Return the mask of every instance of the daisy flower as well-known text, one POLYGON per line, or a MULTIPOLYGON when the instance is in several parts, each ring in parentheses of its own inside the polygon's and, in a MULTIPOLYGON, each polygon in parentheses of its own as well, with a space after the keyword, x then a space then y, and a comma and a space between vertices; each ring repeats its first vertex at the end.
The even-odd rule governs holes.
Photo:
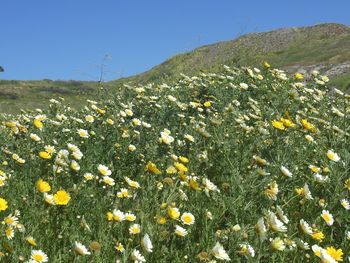
POLYGON ((78 254, 82 256, 86 255, 90 255, 92 253, 90 252, 89 252, 87 248, 82 244, 76 241, 74 243, 74 251, 78 254))
POLYGON ((145 234, 145 235, 141 241, 141 244, 142 246, 146 251, 151 253, 152 251, 153 253, 153 247, 152 243, 148 234, 145 234))
POLYGON ((327 224, 328 225, 330 226, 333 225, 334 221, 333 216, 328 210, 323 210, 321 214, 321 216, 327 224))
POLYGON ((131 258, 135 263, 139 263, 146 262, 146 260, 137 249, 134 249, 131 255, 131 258))
POLYGON ((229 261, 231 260, 228 254, 223 247, 219 242, 217 242, 211 251, 214 257, 221 260, 229 261))
POLYGON ((181 227, 182 226, 176 225, 175 228, 175 234, 182 237, 186 236, 188 233, 186 229, 181 227))
POLYGON ((32 250, 31 255, 31 259, 38 263, 44 262, 48 262, 48 258, 46 254, 41 250, 32 250))
POLYGON ((195 216, 194 218, 193 214, 185 212, 186 213, 183 213, 181 217, 181 222, 182 220, 183 224, 187 225, 191 225, 194 224, 195 220, 195 216))
POLYGON ((139 234, 141 232, 141 228, 139 224, 133 224, 129 229, 129 233, 133 235, 139 234))
POLYGON ((99 164, 101 165, 98 165, 98 171, 104 176, 110 176, 112 172, 111 171, 107 166, 103 165, 99 164))
POLYGON ((333 152, 332 150, 328 150, 326 156, 327 154, 327 157, 331 160, 335 162, 337 162, 341 159, 340 158, 337 153, 333 152))

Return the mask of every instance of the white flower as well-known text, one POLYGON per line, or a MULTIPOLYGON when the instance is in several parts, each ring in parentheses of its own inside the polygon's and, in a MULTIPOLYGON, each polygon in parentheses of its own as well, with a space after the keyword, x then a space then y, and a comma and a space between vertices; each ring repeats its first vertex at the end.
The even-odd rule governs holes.
POLYGON ((41 140, 41 138, 37 135, 32 133, 31 132, 30 137, 32 140, 37 142, 41 140))
POLYGON ((131 259, 136 263, 146 262, 146 260, 137 249, 134 249, 131 255, 131 259))
POLYGON ((152 243, 148 234, 145 234, 145 235, 141 241, 141 244, 144 249, 148 252, 153 252, 153 247, 152 243))
POLYGON ((315 181, 320 182, 318 183, 323 183, 327 181, 328 180, 328 176, 322 176, 321 174, 315 173, 314 172, 314 177, 315 181))
MULTIPOLYGON (((128 109, 126 109, 125 112, 126 115, 131 117, 132 115, 133 117, 133 113, 132 110, 128 109)), ((125 116, 124 115, 124 117, 125 117, 125 116)))
POLYGON ((170 132, 168 132, 164 130, 164 131, 160 133, 161 135, 161 137, 159 139, 160 143, 163 143, 169 145, 173 142, 174 142, 174 136, 173 138, 170 134, 170 132))
POLYGON ((90 252, 89 252, 87 248, 82 244, 76 241, 75 240, 74 247, 74 251, 78 254, 82 256, 86 255, 90 255, 92 253, 90 252))
POLYGON ((215 258, 222 260, 230 261, 231 260, 229 256, 223 247, 218 241, 213 248, 212 250, 212 254, 213 254, 215 258))
POLYGON ((103 165, 99 164, 101 165, 98 165, 98 169, 100 173, 104 176, 108 176, 111 175, 111 171, 107 166, 103 165))
POLYGON ((284 214, 284 213, 281 207, 279 206, 277 206, 276 209, 277 214, 279 218, 283 223, 288 224, 289 220, 284 214))
POLYGON ((192 142, 196 141, 195 140, 194 137, 188 134, 186 134, 185 133, 184 138, 192 142))
POLYGON ((108 185, 110 186, 114 186, 115 184, 115 180, 112 178, 108 176, 103 176, 103 182, 108 185))
POLYGON ((313 231, 312 230, 312 229, 308 223, 303 219, 301 219, 299 223, 302 230, 305 234, 311 235, 313 231))
POLYGON ((285 167, 284 166, 280 166, 282 167, 280 168, 283 175, 284 175, 291 178, 293 174, 285 167))
POLYGON ((333 225, 334 221, 333 216, 328 210, 323 210, 321 214, 321 216, 327 224, 328 225, 330 226, 333 225))
POLYGON ((256 225, 255 224, 255 228, 260 238, 260 242, 261 241, 265 240, 266 236, 267 229, 264 222, 264 218, 262 216, 258 221, 256 225))
POLYGON ((188 234, 186 229, 181 227, 182 226, 176 225, 175 228, 175 234, 182 237, 186 236, 188 234))
POLYGON ((341 200, 341 204, 346 210, 350 210, 350 205, 348 200, 347 199, 343 199, 341 200))
POLYGON ((141 232, 141 228, 139 224, 133 224, 129 229, 129 233, 133 235, 139 234, 141 232))
POLYGON ((167 96, 168 100, 169 100, 173 102, 175 102, 177 100, 176 97, 172 96, 173 95, 169 95, 167 96))
POLYGON ((141 126, 142 123, 141 120, 140 120, 136 118, 135 118, 133 119, 132 120, 132 124, 136 126, 141 126))
POLYGON ((282 240, 278 237, 270 240, 271 241, 271 245, 273 249, 279 251, 283 251, 286 247, 284 241, 282 240))
POLYGON ((77 131, 80 137, 85 138, 89 138, 89 134, 87 130, 82 129, 78 129, 77 131))
POLYGON ((113 220, 117 221, 118 222, 124 221, 125 220, 125 216, 123 212, 119 210, 114 209, 113 212, 113 220))
POLYGON ((88 116, 85 116, 85 120, 90 123, 93 123, 94 121, 94 117, 90 115, 86 115, 88 116))
POLYGON ((75 171, 79 171, 80 169, 80 165, 74 160, 72 160, 71 162, 71 166, 70 164, 71 169, 75 171))
POLYGON ((182 214, 181 219, 182 223, 186 225, 190 225, 194 224, 195 220, 195 216, 194 218, 193 214, 185 212, 185 213, 182 214))
POLYGON ((305 199, 312 200, 313 198, 311 194, 311 190, 310 192, 308 185, 307 186, 306 182, 303 188, 303 195, 305 199))
POLYGON ((337 162, 341 159, 340 158, 337 153, 333 152, 332 150, 328 150, 326 156, 327 154, 327 157, 331 160, 335 162, 337 162))
POLYGON ((240 83, 239 85, 242 90, 247 90, 248 89, 248 85, 245 83, 240 83))
POLYGON ((269 211, 267 215, 267 221, 270 227, 270 229, 276 232, 285 232, 287 231, 287 227, 283 224, 283 222, 279 220, 275 214, 273 212, 269 211))
POLYGON ((128 147, 128 149, 131 153, 132 152, 136 150, 136 147, 133 145, 131 143, 128 147))
POLYGON ((297 244, 299 247, 300 248, 304 250, 306 250, 310 249, 309 244, 306 242, 302 240, 298 240, 297 243, 297 244))
POLYGON ((31 255, 31 259, 35 262, 39 263, 44 262, 48 262, 48 258, 46 254, 41 250, 32 250, 31 255))

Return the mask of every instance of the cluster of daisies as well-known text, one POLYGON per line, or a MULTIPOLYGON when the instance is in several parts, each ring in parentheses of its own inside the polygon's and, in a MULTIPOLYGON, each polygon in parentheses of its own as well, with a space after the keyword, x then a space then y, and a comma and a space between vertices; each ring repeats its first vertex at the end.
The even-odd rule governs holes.
POLYGON ((125 84, 110 91, 101 90, 98 101, 88 100, 85 108, 77 111, 68 106, 61 100, 52 99, 46 110, 24 111, 19 115, 0 115, 0 210, 1 230, 0 256, 11 262, 72 262, 76 260, 107 262, 209 262, 230 261, 237 258, 260 262, 315 261, 331 263, 344 261, 350 257, 346 252, 350 242, 350 200, 349 154, 350 96, 337 89, 328 87, 329 78, 315 71, 308 74, 296 73, 292 76, 265 63, 262 69, 245 67, 239 68, 224 66, 220 73, 204 73, 191 77, 182 74, 179 81, 167 84, 129 85, 125 84))

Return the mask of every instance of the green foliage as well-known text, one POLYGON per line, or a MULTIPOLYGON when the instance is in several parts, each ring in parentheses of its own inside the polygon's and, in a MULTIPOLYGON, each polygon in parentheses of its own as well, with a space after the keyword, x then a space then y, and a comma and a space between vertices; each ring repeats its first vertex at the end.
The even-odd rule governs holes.
POLYGON ((150 84, 142 86, 121 86, 102 90, 77 111, 60 101, 51 100, 48 109, 43 111, 25 111, 17 115, 2 115, 0 129, 1 197, 9 203, 7 209, 0 203, 0 220, 15 214, 19 222, 0 224, 1 234, 10 226, 14 231, 14 237, 0 236, 0 250, 3 254, 2 262, 16 262, 29 260, 32 249, 39 249, 46 253, 50 262, 133 262, 132 255, 136 249, 150 262, 196 262, 230 257, 232 262, 320 262, 310 248, 315 245, 325 248, 332 246, 344 252, 344 260, 348 255, 348 241, 346 233, 350 228, 348 212, 339 201, 348 198, 350 189, 349 170, 349 129, 350 97, 335 89, 330 95, 325 76, 315 75, 301 84, 301 76, 291 77, 279 70, 226 67, 218 73, 203 73, 191 78, 183 74, 179 81, 166 84, 150 84), (49 198, 63 188, 71 197, 66 206, 52 204, 49 198), (136 215, 135 221, 117 221, 118 210, 136 215), (140 242, 147 232, 153 245, 153 252, 147 252, 140 242), (92 254, 83 256, 76 253, 75 242, 84 244, 92 254), (46 195, 40 192, 37 183, 41 178, 51 186, 46 195), (195 219, 193 225, 186 225, 181 217, 186 212, 191 213, 195 219), (320 216, 324 209, 334 216, 334 222, 329 224, 320 216), (266 237, 255 232, 258 220, 267 228, 266 237), (304 233, 299 225, 303 219, 312 227, 312 233, 304 233), (176 224, 184 228, 189 233, 182 237, 175 233, 176 224), (132 235, 129 229, 134 224, 141 225, 141 233, 132 235), (34 237, 38 246, 32 248, 25 239, 28 235, 34 237), (321 244, 312 235, 320 230, 325 236, 321 244), (178 208, 181 215, 178 219, 167 211, 171 208, 178 208), (213 250, 218 241, 227 253, 213 250), (122 254, 114 248, 120 243, 126 248, 122 254), (99 242, 99 250, 91 250, 91 242, 99 242), (271 240, 283 242, 274 249, 271 240), (38 153, 46 151, 47 159, 40 158, 38 153), (128 197, 121 195, 122 188, 127 189, 128 197), (103 171, 99 165, 108 166, 103 171), (167 221, 160 224, 161 217, 167 221), (287 219, 281 215, 281 208, 287 219))

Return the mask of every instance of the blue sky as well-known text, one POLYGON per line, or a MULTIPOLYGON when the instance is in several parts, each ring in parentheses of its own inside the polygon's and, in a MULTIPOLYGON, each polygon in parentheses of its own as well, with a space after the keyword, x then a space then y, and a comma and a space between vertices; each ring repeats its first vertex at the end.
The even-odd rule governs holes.
POLYGON ((27 79, 98 80, 100 72, 100 65, 104 62, 106 66, 104 75, 105 81, 140 73, 162 62, 175 54, 191 50, 199 46, 225 40, 229 40, 246 33, 265 31, 283 27, 312 25, 325 22, 335 22, 350 25, 350 0, 329 0, 296 0, 290 1, 270 0, 215 0, 109 0, 1 0, 0 7, 0 63, 6 70, 0 74, 0 79, 27 79))

